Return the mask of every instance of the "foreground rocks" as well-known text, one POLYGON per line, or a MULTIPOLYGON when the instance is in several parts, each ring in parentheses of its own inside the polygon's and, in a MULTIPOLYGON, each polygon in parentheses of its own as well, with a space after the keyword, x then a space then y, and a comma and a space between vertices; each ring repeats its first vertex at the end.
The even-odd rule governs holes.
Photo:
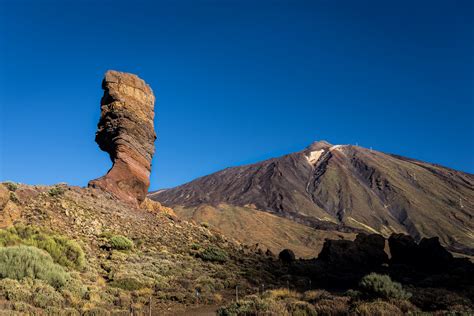
POLYGON ((96 136, 96 141, 101 149, 109 154, 113 163, 112 167, 105 176, 89 182, 89 186, 103 189, 122 201, 135 205, 141 204, 145 199, 150 184, 149 180, 151 169, 151 161, 155 150, 154 143, 156 136, 153 123, 155 98, 151 89, 144 81, 135 75, 114 71, 108 71, 105 75, 102 85, 104 92, 101 102, 101 115, 96 136))

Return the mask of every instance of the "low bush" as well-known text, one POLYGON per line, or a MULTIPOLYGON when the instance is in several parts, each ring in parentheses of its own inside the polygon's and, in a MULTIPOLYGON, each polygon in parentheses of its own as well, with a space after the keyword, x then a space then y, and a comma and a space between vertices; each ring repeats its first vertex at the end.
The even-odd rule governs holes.
POLYGON ((109 240, 109 243, 112 249, 119 250, 130 250, 132 249, 134 245, 133 241, 124 236, 120 235, 114 235, 116 236, 112 236, 109 240))
POLYGON ((360 302, 355 308, 355 314, 363 316, 390 316, 403 315, 404 313, 396 306, 388 302, 380 300, 376 300, 369 302, 360 302))
POLYGON ((218 247, 210 246, 206 248, 203 251, 198 253, 198 256, 202 259, 206 261, 221 262, 225 262, 228 260, 228 256, 226 252, 218 247))
POLYGON ((7 278, 3 278, 5 279, 0 280, 0 292, 3 297, 8 300, 13 301, 21 301, 26 302, 30 299, 31 295, 29 288, 24 286, 17 280, 7 278))
POLYGON ((68 275, 61 266, 55 263, 49 254, 35 247, 27 246, 14 246, 12 247, 8 247, 0 248, 0 278, 7 278, 21 280, 28 277, 30 278, 44 280, 52 286, 56 288, 63 286, 68 278, 68 275))
POLYGON ((65 188, 58 186, 53 186, 48 192, 49 195, 53 197, 63 195, 65 191, 65 188))
POLYGON ((0 230, 0 245, 3 246, 25 245, 32 246, 42 249, 49 253, 55 262, 64 266, 78 269, 82 269, 85 265, 85 255, 80 245, 75 241, 62 236, 46 233, 37 228, 30 226, 18 225, 6 230, 0 230))
POLYGON ((17 190, 18 189, 18 185, 16 183, 9 181, 3 183, 8 190, 13 192, 17 190))
POLYGON ((403 289, 401 284, 393 281, 391 279, 388 275, 383 275, 372 273, 363 277, 359 284, 360 291, 362 296, 366 298, 373 299, 379 298, 388 299, 407 299, 411 297, 411 294, 403 289))
POLYGON ((32 299, 33 305, 41 308, 61 306, 64 300, 63 296, 52 287, 50 285, 38 283, 33 286, 32 291, 32 299))
POLYGON ((314 308, 318 316, 319 315, 348 315, 349 305, 350 298, 346 297, 334 296, 330 298, 325 298, 315 303, 314 308))
POLYGON ((286 288, 280 288, 278 289, 266 291, 262 296, 267 297, 276 300, 280 300, 289 298, 298 299, 300 298, 300 294, 294 291, 290 290, 286 288))

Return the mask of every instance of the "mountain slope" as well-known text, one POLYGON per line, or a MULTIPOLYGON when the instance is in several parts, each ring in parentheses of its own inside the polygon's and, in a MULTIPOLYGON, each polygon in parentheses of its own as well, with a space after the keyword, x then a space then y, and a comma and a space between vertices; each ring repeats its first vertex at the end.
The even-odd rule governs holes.
MULTIPOLYGON (((151 193, 150 198, 177 209, 194 209, 202 205, 211 205, 218 208, 219 204, 251 208, 284 217, 318 230, 348 232, 367 231, 380 233, 387 236, 394 232, 407 233, 417 239, 426 236, 439 236, 441 241, 453 251, 474 254, 474 175, 407 158, 349 145, 333 145, 323 141, 314 143, 305 150, 254 164, 226 169, 175 188, 151 193)), ((243 231, 249 235, 253 232, 243 231)))

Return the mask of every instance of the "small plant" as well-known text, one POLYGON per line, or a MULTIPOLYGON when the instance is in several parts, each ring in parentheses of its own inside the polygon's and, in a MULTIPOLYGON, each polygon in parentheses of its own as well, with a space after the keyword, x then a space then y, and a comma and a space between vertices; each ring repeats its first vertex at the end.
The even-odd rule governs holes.
POLYGON ((44 280, 52 286, 56 288, 63 286, 68 278, 68 275, 60 265, 54 263, 50 255, 44 251, 32 246, 14 246, 12 247, 8 247, 0 248, 0 278, 7 278, 21 280, 28 277, 34 279, 44 280))
POLYGON ((10 192, 10 200, 15 203, 19 203, 19 200, 15 192, 10 192))
POLYGON ((59 196, 64 194, 65 190, 65 188, 58 186, 53 186, 48 192, 49 195, 53 197, 59 196))
POLYGON ((360 282, 359 287, 362 295, 370 299, 380 298, 387 299, 407 299, 411 297, 411 293, 405 291, 400 283, 392 281, 388 275, 383 275, 372 273, 371 274, 364 276, 360 282))
POLYGON ((134 245, 133 241, 124 236, 120 235, 114 235, 116 236, 112 236, 109 240, 109 243, 112 249, 119 250, 130 250, 132 249, 134 245))
POLYGON ((228 256, 226 252, 218 247, 210 246, 206 248, 203 251, 198 253, 198 257, 206 261, 221 262, 225 262, 228 260, 228 256))
POLYGON ((9 181, 3 183, 6 187, 8 190, 13 192, 17 190, 18 189, 18 185, 16 183, 9 181))

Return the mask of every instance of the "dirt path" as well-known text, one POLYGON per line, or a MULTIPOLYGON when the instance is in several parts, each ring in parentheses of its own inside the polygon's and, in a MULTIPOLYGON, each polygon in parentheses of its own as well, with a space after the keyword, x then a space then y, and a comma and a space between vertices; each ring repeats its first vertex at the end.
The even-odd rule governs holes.
POLYGON ((198 306, 200 307, 196 307, 190 308, 182 312, 179 312, 173 315, 177 316, 215 316, 216 312, 219 307, 220 306, 198 306))

